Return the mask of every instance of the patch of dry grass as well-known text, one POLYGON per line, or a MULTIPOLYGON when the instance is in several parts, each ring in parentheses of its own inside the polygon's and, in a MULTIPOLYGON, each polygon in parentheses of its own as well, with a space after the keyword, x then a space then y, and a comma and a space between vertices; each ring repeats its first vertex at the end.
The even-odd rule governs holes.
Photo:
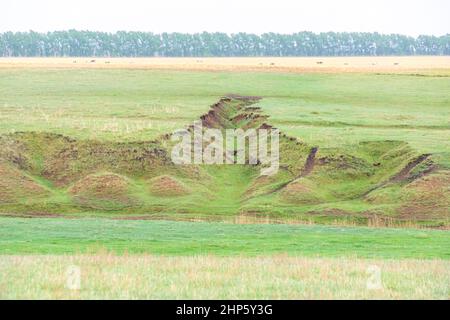
POLYGON ((307 258, 283 256, 253 257, 223 257, 203 256, 181 257, 165 257, 145 255, 117 256, 104 253, 96 255, 54 256, 0 256, 0 299, 152 299, 333 299, 450 299, 450 262, 441 260, 376 260, 307 258), (80 270, 80 288, 76 289, 77 282, 73 278, 75 274, 68 272, 74 266, 80 270), (378 270, 380 276, 377 282, 378 270))
POLYGON ((83 57, 65 58, 0 58, 0 69, 5 68, 71 68, 78 69, 82 68, 123 69, 149 69, 203 71, 234 71, 238 72, 249 71, 287 72, 300 73, 345 73, 349 72, 378 73, 441 73, 450 74, 450 56, 404 56, 402 57, 251 57, 199 58, 90 58, 83 57))

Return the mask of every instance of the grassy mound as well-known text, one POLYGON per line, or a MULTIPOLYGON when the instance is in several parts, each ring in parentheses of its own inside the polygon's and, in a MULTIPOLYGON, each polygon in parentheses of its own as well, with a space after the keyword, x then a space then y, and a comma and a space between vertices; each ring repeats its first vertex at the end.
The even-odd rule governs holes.
POLYGON ((78 205, 95 209, 112 210, 138 205, 138 201, 132 194, 132 183, 126 178, 117 174, 111 173, 104 173, 102 174, 97 174, 89 175, 80 180, 71 187, 70 187, 68 191, 72 195, 73 199, 78 205))
POLYGON ((162 175, 164 176, 159 176, 150 180, 150 193, 157 196, 162 197, 174 197, 186 195, 190 193, 190 190, 181 182, 175 178, 167 175, 162 175))
POLYGON ((39 198, 47 196, 50 192, 31 178, 19 170, 7 164, 0 163, 0 202, 6 203, 15 202, 19 202, 23 200, 27 200, 39 198))
POLYGON ((405 204, 400 208, 401 218, 420 218, 424 219, 428 218, 432 218, 436 216, 445 216, 450 219, 450 172, 437 172, 416 180, 404 187, 402 197, 405 204))
POLYGON ((316 204, 324 201, 319 192, 314 183, 306 179, 299 179, 301 180, 291 182, 287 186, 282 189, 280 193, 281 199, 290 203, 301 204, 316 204))

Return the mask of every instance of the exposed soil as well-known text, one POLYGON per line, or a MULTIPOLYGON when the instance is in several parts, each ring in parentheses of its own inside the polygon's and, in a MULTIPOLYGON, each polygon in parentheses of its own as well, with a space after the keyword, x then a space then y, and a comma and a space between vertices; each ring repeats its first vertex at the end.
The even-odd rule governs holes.
POLYGON ((431 160, 426 169, 419 172, 413 176, 410 175, 411 171, 431 156, 431 154, 422 154, 409 162, 404 168, 394 175, 389 179, 373 187, 366 192, 362 196, 364 197, 368 195, 372 192, 376 190, 384 187, 390 183, 398 183, 406 181, 412 181, 421 177, 425 176, 430 173, 437 169, 437 167, 431 160))
POLYGON ((261 99, 261 97, 251 96, 243 96, 235 94, 229 94, 221 98, 218 103, 213 104, 208 112, 200 117, 203 126, 207 128, 214 128, 221 129, 232 128, 234 123, 236 124, 243 120, 252 120, 261 119, 261 122, 268 117, 257 114, 249 113, 246 112, 247 106, 255 103, 261 99), (230 106, 230 102, 237 101, 239 102, 234 108, 230 106), (240 113, 235 114, 236 112, 240 113))
POLYGON ((225 109, 225 102, 228 100, 221 99, 219 102, 213 105, 207 114, 201 116, 200 118, 202 122, 202 125, 207 128, 224 128, 228 127, 228 124, 227 113, 225 109))
POLYGON ((310 152, 308 156, 303 170, 299 177, 305 177, 307 176, 313 171, 315 163, 316 154, 318 150, 318 147, 313 147, 310 152))
POLYGON ((244 110, 247 112, 261 112, 261 108, 260 107, 256 107, 248 106, 250 107, 246 107, 244 110))
POLYGON ((412 169, 413 169, 418 165, 432 155, 430 154, 422 154, 408 163, 402 170, 395 175, 389 179, 389 182, 400 182, 405 180, 408 176, 412 169))
POLYGON ((245 96, 237 94, 234 94, 233 93, 225 95, 225 98, 233 99, 243 101, 250 102, 254 103, 262 99, 262 97, 260 96, 245 96))

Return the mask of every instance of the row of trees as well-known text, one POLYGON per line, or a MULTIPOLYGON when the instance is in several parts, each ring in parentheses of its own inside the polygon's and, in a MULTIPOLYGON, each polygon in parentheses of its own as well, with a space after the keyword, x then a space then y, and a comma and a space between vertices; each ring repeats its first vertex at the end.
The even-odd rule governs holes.
POLYGON ((204 32, 195 34, 173 33, 118 32, 114 33, 70 30, 44 33, 31 32, 8 32, 0 34, 0 57, 83 56, 130 57, 156 56, 175 57, 210 56, 367 56, 400 55, 450 55, 450 34, 441 37, 431 36, 420 36, 416 38, 395 34, 387 35, 376 33, 322 33, 302 32, 291 34, 266 33, 261 35, 242 33, 233 34, 204 32))

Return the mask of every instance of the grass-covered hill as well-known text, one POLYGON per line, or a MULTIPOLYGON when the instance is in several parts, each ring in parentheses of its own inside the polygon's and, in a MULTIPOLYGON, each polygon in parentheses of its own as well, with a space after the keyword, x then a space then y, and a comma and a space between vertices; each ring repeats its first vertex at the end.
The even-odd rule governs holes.
MULTIPOLYGON (((169 131, 150 141, 126 142, 74 138, 59 134, 28 131, 0 135, 0 211, 7 214, 34 215, 125 215, 129 217, 152 217, 216 219, 232 216, 270 217, 276 219, 311 219, 318 222, 342 220, 364 223, 372 219, 399 221, 412 221, 438 227, 447 225, 450 217, 450 169, 446 160, 439 154, 418 152, 406 142, 390 140, 360 141, 352 145, 332 147, 309 143, 301 139, 289 136, 282 131, 280 141, 280 169, 275 176, 260 176, 261 165, 175 165, 169 158, 172 144, 169 131)), ((271 120, 258 105, 261 98, 228 94, 212 106, 209 112, 200 117, 204 127, 222 129, 271 127, 271 120)))

